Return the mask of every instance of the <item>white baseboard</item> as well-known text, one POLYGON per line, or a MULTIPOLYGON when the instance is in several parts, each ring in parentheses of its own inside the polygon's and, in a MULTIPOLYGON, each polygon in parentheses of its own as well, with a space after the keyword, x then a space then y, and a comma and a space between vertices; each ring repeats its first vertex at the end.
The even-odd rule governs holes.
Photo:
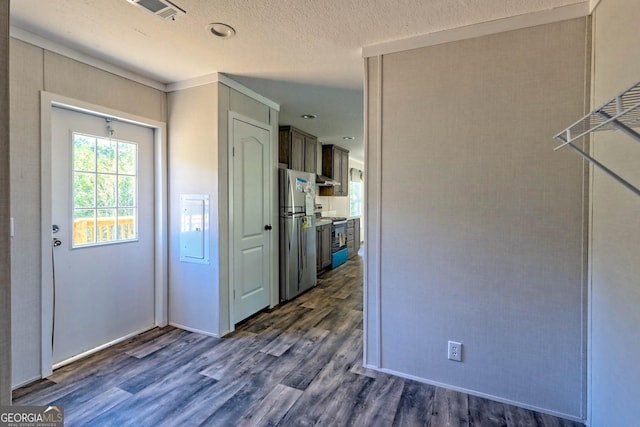
POLYGON ((411 380, 468 394, 474 396, 514 406, 557 417, 579 422, 584 423, 585 419, 572 415, 534 406, 485 393, 435 381, 384 368, 367 365, 366 367, 373 370, 411 380))
POLYGON ((36 376, 32 378, 21 382, 17 384, 12 385, 12 391, 14 391, 17 389, 30 384, 43 378, 39 377, 41 376, 36 376))
POLYGON ((197 333, 216 338, 221 338, 216 334, 214 334, 210 332, 189 327, 180 324, 175 322, 169 322, 169 325, 181 329, 191 332, 197 333))
POLYGON ((107 348, 140 334, 148 331, 157 327, 156 325, 152 325, 126 335, 91 349, 72 357, 64 360, 60 362, 53 364, 53 370, 63 366, 107 348))

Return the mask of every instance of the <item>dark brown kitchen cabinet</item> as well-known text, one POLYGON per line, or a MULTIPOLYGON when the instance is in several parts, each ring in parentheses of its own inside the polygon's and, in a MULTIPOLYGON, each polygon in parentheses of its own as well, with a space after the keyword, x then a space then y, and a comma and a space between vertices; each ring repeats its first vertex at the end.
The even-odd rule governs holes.
POLYGON ((316 174, 318 173, 317 168, 317 145, 318 143, 316 137, 305 137, 304 164, 304 171, 316 174))
POLYGON ((358 253, 360 246, 360 218, 355 218, 347 221, 347 254, 348 258, 354 257, 358 253))
POLYGON ((338 186, 332 186, 320 187, 319 195, 323 196, 348 196, 349 184, 349 179, 348 175, 349 167, 349 151, 334 145, 322 145, 322 174, 340 183, 338 186))
POLYGON ((317 267, 317 271, 321 271, 330 266, 332 262, 331 255, 331 224, 324 225, 316 226, 316 247, 317 267))
POLYGON ((304 170, 304 156, 305 140, 304 135, 294 131, 290 132, 291 138, 291 156, 290 165, 289 169, 292 169, 302 171, 304 170))
POLYGON ((283 126, 279 128, 279 163, 287 164, 287 168, 317 174, 317 147, 318 143, 316 137, 293 127, 289 126, 283 126))

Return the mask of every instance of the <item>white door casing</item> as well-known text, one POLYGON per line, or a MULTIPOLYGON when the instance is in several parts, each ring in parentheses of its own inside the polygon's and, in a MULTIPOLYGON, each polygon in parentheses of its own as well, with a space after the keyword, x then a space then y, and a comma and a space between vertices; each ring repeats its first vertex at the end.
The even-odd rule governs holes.
POLYGON ((269 126, 233 116, 230 120, 230 138, 232 142, 232 200, 230 204, 232 211, 232 221, 231 228, 232 242, 231 263, 232 273, 231 296, 233 300, 232 311, 232 325, 269 306, 271 291, 271 241, 272 237, 270 200, 271 196, 270 169, 270 150, 271 140, 269 126))
MULTIPOLYGON (((42 278, 42 335, 41 372, 42 378, 52 373, 53 359, 52 335, 54 314, 54 296, 52 250, 53 199, 52 174, 59 165, 55 159, 56 153, 53 146, 52 117, 54 108, 57 107, 101 117, 103 133, 106 129, 104 120, 107 116, 120 123, 127 123, 141 126, 152 134, 152 154, 149 167, 152 185, 148 196, 151 200, 152 222, 151 238, 155 243, 152 249, 153 265, 151 275, 154 281, 151 300, 153 314, 150 322, 146 319, 148 326, 165 326, 167 322, 167 241, 166 124, 155 120, 43 91, 41 95, 41 194, 42 278)), ((71 242, 69 235, 61 231, 54 236, 71 242)), ((120 337, 93 350, 115 343, 127 337, 120 337)), ((98 310, 107 308, 105 301, 99 301, 98 310)), ((131 243, 121 243, 114 246, 127 245, 131 243)), ((111 314, 118 315, 118 308, 111 314)), ((70 168, 67 173, 71 174, 70 168)))

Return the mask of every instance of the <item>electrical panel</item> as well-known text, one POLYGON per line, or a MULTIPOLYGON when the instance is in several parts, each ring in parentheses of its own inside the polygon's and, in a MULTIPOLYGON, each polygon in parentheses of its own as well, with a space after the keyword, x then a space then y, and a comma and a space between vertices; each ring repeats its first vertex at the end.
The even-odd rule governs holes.
POLYGON ((181 195, 180 202, 180 261, 185 262, 207 264, 209 263, 209 195, 189 194, 181 195))

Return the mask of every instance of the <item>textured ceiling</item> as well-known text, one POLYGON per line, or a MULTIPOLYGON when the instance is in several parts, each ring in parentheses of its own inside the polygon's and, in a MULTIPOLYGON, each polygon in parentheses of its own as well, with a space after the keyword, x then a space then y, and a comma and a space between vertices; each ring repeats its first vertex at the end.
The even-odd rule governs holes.
POLYGON ((316 135, 325 143, 337 143, 351 150, 355 158, 363 159, 363 109, 362 105, 363 63, 360 49, 365 46, 572 4, 578 0, 268 0, 173 0, 186 14, 166 21, 123 0, 11 0, 11 25, 163 83, 179 82, 220 71, 281 105, 281 124, 290 124, 316 135), (224 22, 236 28, 237 36, 228 40, 216 40, 204 30, 210 22, 224 22), (298 117, 305 112, 319 115, 315 121, 304 121, 298 117), (343 141, 342 136, 356 136, 353 142, 343 141))

